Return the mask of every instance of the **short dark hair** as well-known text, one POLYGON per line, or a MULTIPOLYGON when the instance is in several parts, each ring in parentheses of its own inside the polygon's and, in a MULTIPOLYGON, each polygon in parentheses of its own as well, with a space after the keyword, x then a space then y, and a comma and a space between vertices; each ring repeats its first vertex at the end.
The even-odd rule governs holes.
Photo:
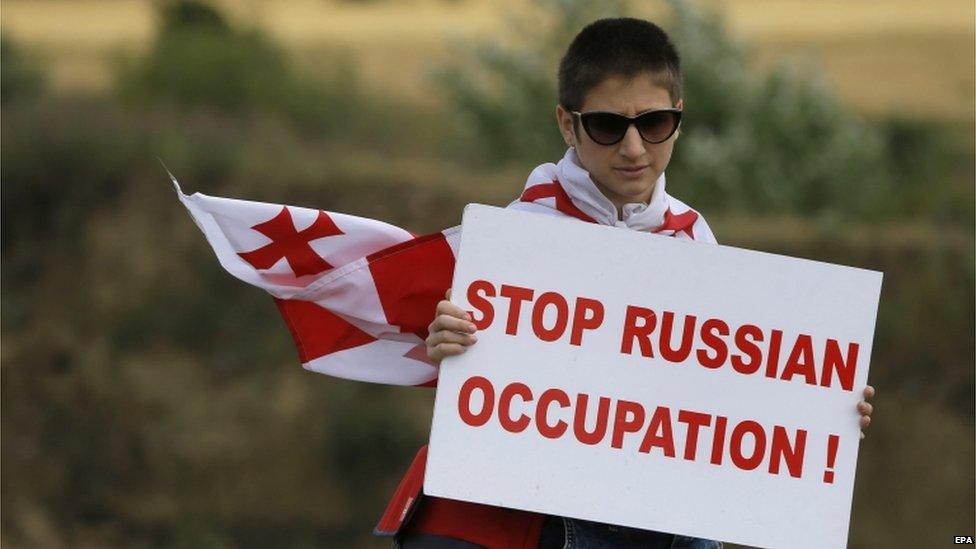
POLYGON ((667 89, 674 105, 681 97, 682 87, 679 56, 669 37, 660 27, 648 21, 632 18, 610 18, 598 20, 588 25, 579 32, 568 48, 560 63, 558 78, 559 103, 566 109, 577 110, 581 107, 587 93, 608 77, 616 75, 631 77, 647 72, 657 77, 661 86, 667 89))

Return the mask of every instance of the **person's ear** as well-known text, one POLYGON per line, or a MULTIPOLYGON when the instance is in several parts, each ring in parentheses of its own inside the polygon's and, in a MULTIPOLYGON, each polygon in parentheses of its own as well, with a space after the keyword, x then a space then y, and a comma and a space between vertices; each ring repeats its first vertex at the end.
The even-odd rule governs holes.
POLYGON ((568 111, 561 105, 557 105, 556 112, 557 124, 567 146, 575 148, 576 144, 575 124, 574 115, 568 111))

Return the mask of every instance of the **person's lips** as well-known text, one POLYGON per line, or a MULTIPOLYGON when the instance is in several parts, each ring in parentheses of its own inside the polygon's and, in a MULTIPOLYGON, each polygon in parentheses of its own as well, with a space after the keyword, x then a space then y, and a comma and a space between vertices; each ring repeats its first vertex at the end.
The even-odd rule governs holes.
POLYGON ((630 178, 638 178, 644 175, 649 168, 649 165, 639 165, 635 166, 622 166, 616 167, 613 169, 625 177, 630 178))

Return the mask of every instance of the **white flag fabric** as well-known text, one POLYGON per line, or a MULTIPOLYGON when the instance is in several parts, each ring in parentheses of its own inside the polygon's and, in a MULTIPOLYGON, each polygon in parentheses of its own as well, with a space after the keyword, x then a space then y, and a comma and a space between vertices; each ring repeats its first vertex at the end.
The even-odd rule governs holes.
MULTIPOLYGON (((293 336, 301 362, 306 369, 349 379, 400 385, 432 385, 437 379, 437 367, 428 360, 424 342, 437 305, 451 284, 461 227, 418 237, 401 228, 375 220, 308 208, 184 193, 170 173, 177 194, 209 242, 222 266, 232 275, 271 294, 293 336)), ((711 231, 700 214, 666 193, 664 176, 659 177, 648 204, 627 204, 621 213, 599 191, 570 148, 558 164, 546 163, 534 169, 521 196, 508 207, 704 242, 716 242, 711 231)))
POLYGON ((271 293, 293 337, 305 369, 355 380, 402 385, 430 385, 437 377, 437 369, 427 358, 424 340, 437 303, 450 285, 460 227, 420 237, 392 225, 373 220, 307 208, 183 193, 174 178, 177 194, 209 242, 222 266, 235 277, 271 293))

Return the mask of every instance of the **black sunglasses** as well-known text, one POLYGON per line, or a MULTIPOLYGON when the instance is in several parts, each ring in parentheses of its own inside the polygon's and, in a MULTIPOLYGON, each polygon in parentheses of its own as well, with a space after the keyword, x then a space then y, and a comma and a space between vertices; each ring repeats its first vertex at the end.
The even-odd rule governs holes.
POLYGON ((682 113, 681 109, 673 108, 646 111, 634 117, 625 116, 617 113, 600 111, 594 111, 583 113, 576 111, 570 112, 578 118, 587 135, 596 143, 607 146, 616 144, 622 140, 631 125, 635 125, 642 139, 650 144, 659 144, 670 138, 679 127, 682 113))

